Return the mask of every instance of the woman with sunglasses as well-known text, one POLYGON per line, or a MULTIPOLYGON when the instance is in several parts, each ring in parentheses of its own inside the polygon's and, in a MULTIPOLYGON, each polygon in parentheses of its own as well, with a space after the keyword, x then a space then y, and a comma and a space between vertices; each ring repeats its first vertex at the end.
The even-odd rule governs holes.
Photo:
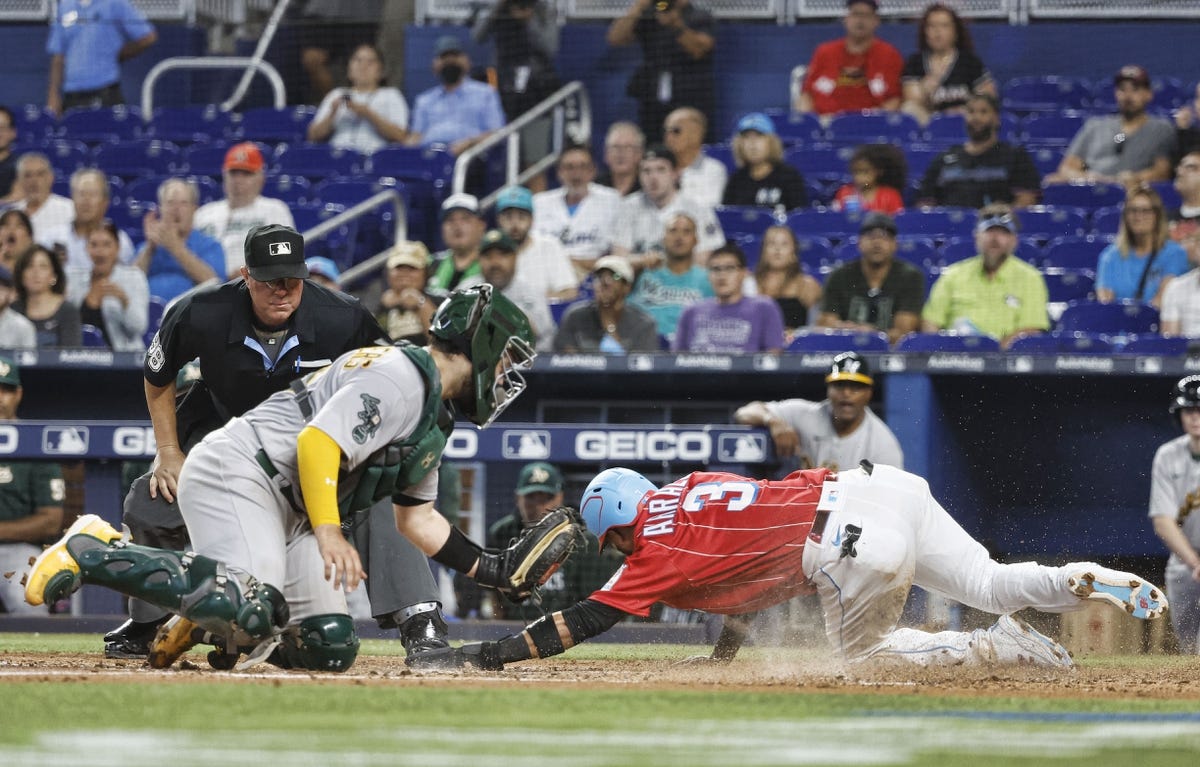
POLYGON ((1163 290, 1173 277, 1185 273, 1189 268, 1186 252, 1179 244, 1169 239, 1166 213, 1160 196, 1150 187, 1141 187, 1128 193, 1124 204, 1121 223, 1115 242, 1105 248, 1100 254, 1095 285, 1097 298, 1101 303, 1130 299, 1160 307, 1163 290))

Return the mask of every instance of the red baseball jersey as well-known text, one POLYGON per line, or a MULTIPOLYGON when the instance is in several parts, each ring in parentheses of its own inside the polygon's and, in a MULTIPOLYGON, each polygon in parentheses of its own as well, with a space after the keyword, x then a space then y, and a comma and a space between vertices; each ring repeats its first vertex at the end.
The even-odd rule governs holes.
POLYGON ((886 100, 901 97, 901 74, 904 61, 896 48, 881 40, 875 40, 864 54, 852 54, 847 50, 844 38, 820 44, 815 51, 806 73, 803 89, 813 100, 814 110, 819 114, 831 114, 839 112, 881 108, 886 100))
POLYGON ((639 506, 636 521, 634 550, 606 585, 589 598, 631 614, 646 616, 654 603, 660 601, 674 607, 735 615, 774 605, 811 589, 802 571, 802 555, 829 469, 798 470, 780 481, 754 480, 728 473, 695 472, 647 495, 639 506))

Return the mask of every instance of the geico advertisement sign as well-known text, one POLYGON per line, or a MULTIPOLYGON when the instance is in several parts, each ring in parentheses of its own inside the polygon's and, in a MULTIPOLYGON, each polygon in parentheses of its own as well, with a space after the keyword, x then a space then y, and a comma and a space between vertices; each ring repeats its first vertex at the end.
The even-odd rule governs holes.
POLYGON ((114 430, 112 449, 117 456, 153 456, 156 451, 156 443, 152 427, 119 427, 114 430))
POLYGON ((676 460, 707 462, 712 452, 712 439, 708 433, 696 431, 612 431, 588 430, 577 433, 574 441, 576 458, 583 461, 631 460, 636 461, 672 461, 676 460))

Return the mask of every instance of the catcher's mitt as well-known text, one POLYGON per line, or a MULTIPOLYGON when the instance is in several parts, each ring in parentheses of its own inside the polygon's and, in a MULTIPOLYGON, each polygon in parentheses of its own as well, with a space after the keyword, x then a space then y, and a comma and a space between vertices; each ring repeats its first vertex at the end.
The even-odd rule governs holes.
POLYGON ((481 559, 475 578, 480 584, 496 588, 518 604, 529 598, 537 587, 545 583, 572 552, 582 533, 582 524, 577 511, 569 507, 561 507, 551 511, 536 524, 522 532, 507 548, 495 553, 487 552, 481 559))

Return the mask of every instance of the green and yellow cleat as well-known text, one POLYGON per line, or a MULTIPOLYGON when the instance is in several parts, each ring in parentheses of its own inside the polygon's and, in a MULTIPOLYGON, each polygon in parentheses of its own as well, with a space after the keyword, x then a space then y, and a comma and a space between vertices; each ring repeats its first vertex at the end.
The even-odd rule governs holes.
POLYGON ((67 542, 76 535, 86 535, 106 543, 122 538, 121 533, 97 515, 90 514, 79 517, 56 543, 47 548, 41 555, 30 561, 31 568, 25 579, 25 600, 30 606, 56 602, 74 592, 80 586, 80 569, 78 563, 68 550, 67 542))

